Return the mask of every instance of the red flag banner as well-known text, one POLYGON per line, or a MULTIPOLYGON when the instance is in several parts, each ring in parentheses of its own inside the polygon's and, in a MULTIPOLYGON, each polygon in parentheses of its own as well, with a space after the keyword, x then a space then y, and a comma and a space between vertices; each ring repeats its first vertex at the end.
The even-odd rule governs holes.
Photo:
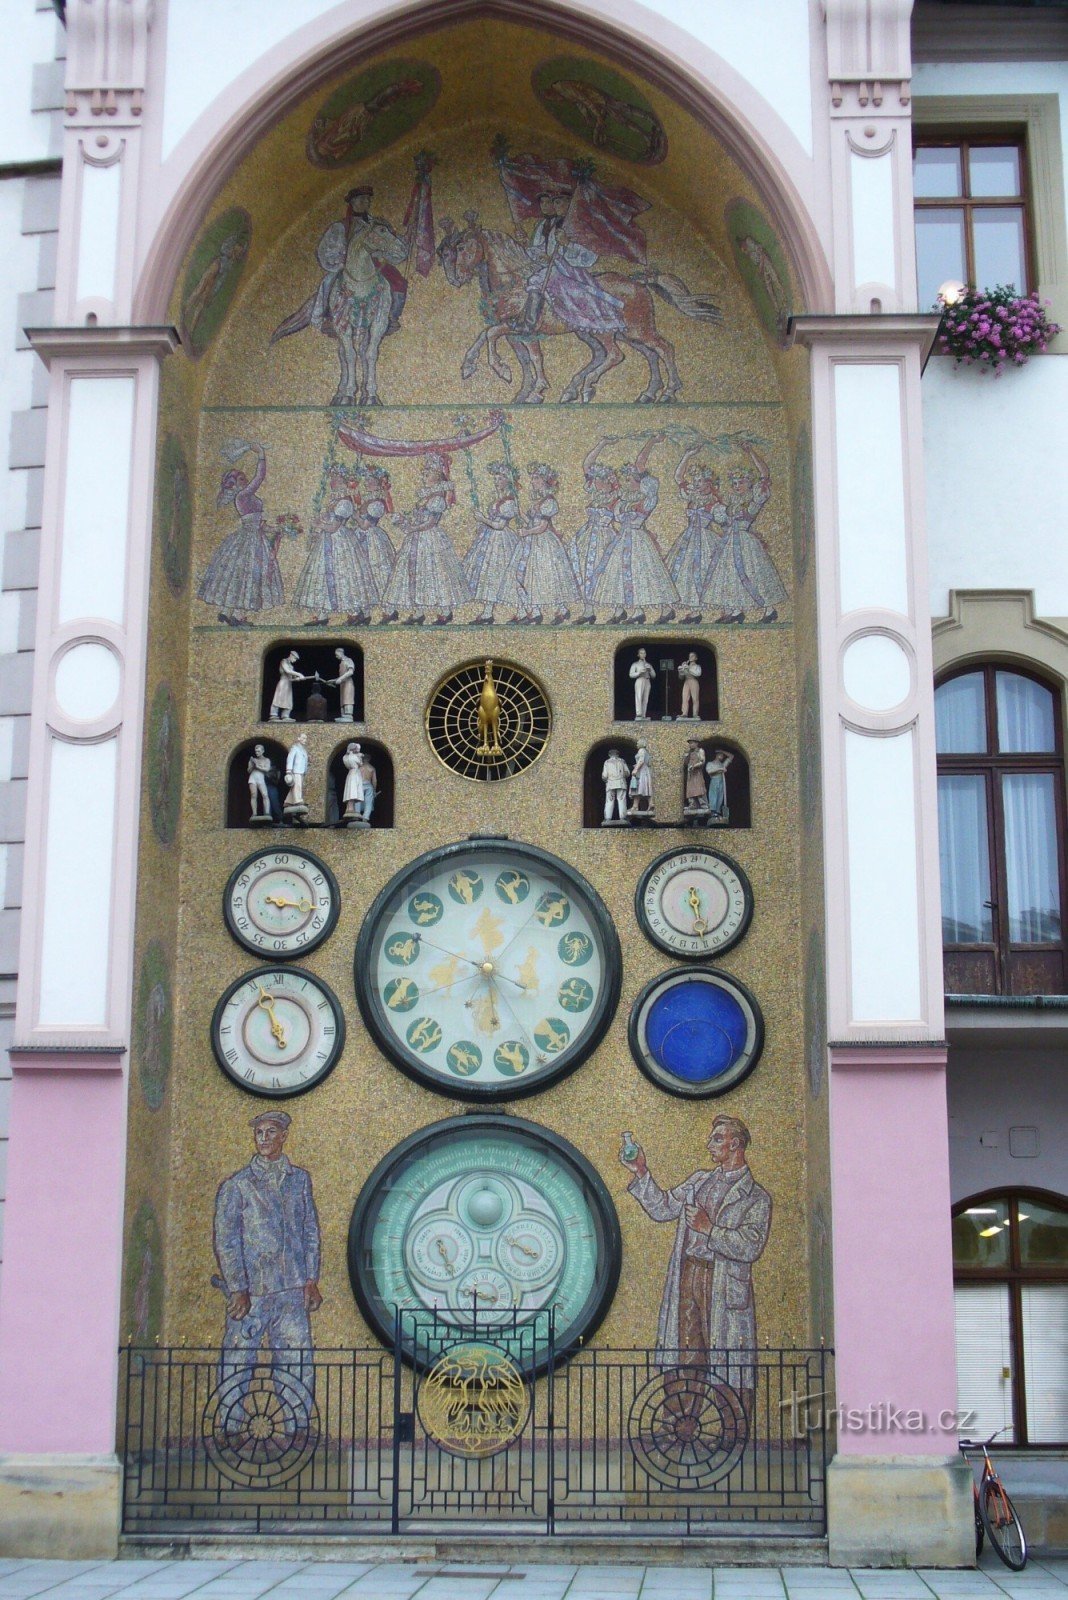
POLYGON ((646 258, 646 239, 635 219, 650 208, 650 203, 626 187, 602 185, 594 176, 588 162, 561 158, 545 159, 530 155, 505 156, 498 160, 498 170, 514 223, 536 219, 541 215, 540 198, 545 192, 567 195, 570 203, 561 228, 565 235, 599 255, 610 254, 644 265, 646 258))
POLYGON ((338 439, 349 448, 361 454, 388 457, 409 457, 430 454, 447 454, 474 446, 491 437, 503 424, 504 414, 496 410, 490 416, 489 424, 482 429, 449 439, 409 440, 386 439, 372 434, 356 424, 344 424, 338 427, 338 439))
POLYGON ((435 259, 435 232, 431 186, 431 175, 435 160, 426 151, 416 157, 416 178, 405 214, 403 224, 408 245, 409 258, 421 276, 429 276, 435 259))

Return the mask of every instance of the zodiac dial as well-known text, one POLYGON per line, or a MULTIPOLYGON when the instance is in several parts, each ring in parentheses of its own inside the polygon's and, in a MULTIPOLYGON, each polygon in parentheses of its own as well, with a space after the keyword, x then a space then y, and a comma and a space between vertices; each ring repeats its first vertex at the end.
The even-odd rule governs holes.
POLYGON ((652 862, 639 881, 635 897, 636 915, 645 935, 663 951, 680 958, 702 958, 721 953, 739 942, 749 927, 753 909, 753 896, 748 878, 740 866, 721 852, 700 848, 669 851, 652 862))
POLYGON ((326 939, 334 929, 340 910, 340 891, 334 875, 326 865, 307 851, 290 848, 257 851, 241 862, 231 874, 223 894, 223 910, 227 928, 238 943, 254 953, 284 960, 310 952, 326 939))
POLYGON ((381 1048, 406 1072, 443 1093, 469 1099, 516 1097, 542 1089, 546 1083, 574 1069, 598 1045, 619 1000, 620 965, 618 939, 604 906, 589 884, 560 860, 534 847, 500 839, 475 840, 429 853, 395 876, 370 907, 358 940, 354 969, 357 995, 365 1023, 381 1048))
POLYGON ((536 1363, 548 1360, 547 1310, 555 1311, 555 1350, 563 1350, 598 1324, 614 1291, 619 1269, 619 1228, 613 1205, 599 1176, 569 1143, 544 1129, 518 1118, 478 1113, 450 1119, 415 1134, 395 1149, 367 1179, 353 1213, 349 1236, 349 1271, 354 1291, 366 1320, 385 1343, 393 1342, 395 1308, 401 1309, 402 1340, 410 1359, 424 1329, 428 1347, 442 1342, 442 1329, 455 1328, 457 1340, 483 1333, 508 1349, 521 1344, 529 1361, 532 1344, 536 1363))
POLYGON ((301 1094, 322 1081, 334 1067, 343 1048, 345 1033, 344 1017, 339 1001, 326 984, 300 968, 264 967, 246 974, 229 986, 216 1005, 211 1026, 211 1042, 219 1067, 244 1090, 273 1098, 301 1094))

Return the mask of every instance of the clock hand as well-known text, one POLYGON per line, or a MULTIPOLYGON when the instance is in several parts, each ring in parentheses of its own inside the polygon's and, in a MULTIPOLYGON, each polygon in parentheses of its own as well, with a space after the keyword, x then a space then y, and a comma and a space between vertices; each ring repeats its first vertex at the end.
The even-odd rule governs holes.
MULTIPOLYGON (((487 963, 451 950, 426 938, 423 934, 417 931, 413 936, 418 942, 452 959, 464 962, 488 977, 498 977, 522 990, 524 986, 516 980, 508 977, 499 971, 497 961, 490 962, 492 973, 485 973, 487 963)), ((433 993, 437 990, 430 990, 423 993, 433 993)))
POLYGON ((707 932, 708 923, 701 915, 701 898, 696 886, 691 886, 687 895, 687 902, 694 914, 694 933, 700 936, 707 932))
POLYGON ((518 1238, 508 1237, 506 1242, 519 1251, 529 1259, 537 1259, 538 1253, 537 1251, 526 1246, 518 1238))
POLYGON ((278 1018, 275 1011, 275 999, 263 987, 258 985, 258 997, 255 1005, 265 1010, 269 1014, 270 1022, 270 1031, 279 1048, 285 1048, 287 1041, 286 1033, 283 1025, 278 1018))
POLYGON ((435 1246, 440 1257, 451 1275, 453 1270, 449 1256, 443 1240, 439 1236, 435 1240, 435 1246))
POLYGON ((265 896, 265 903, 280 908, 294 908, 308 913, 314 908, 311 902, 305 899, 297 901, 287 899, 283 897, 265 896))
POLYGON ((526 1039, 538 1063, 544 1063, 548 1058, 545 1052, 541 1051, 519 1018, 507 997, 502 994, 501 997, 510 1013, 517 1027, 526 1039))

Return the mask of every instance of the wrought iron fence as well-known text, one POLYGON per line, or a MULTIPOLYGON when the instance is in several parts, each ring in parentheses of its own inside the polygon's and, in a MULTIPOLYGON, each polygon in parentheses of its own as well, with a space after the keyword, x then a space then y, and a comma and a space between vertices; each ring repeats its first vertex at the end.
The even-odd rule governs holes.
POLYGON ((124 1532, 262 1531, 282 1533, 457 1532, 477 1520, 480 1533, 582 1533, 612 1525, 617 1533, 672 1533, 821 1534, 825 1528, 826 1396, 829 1384, 830 1352, 800 1349, 717 1352, 699 1361, 691 1352, 591 1348, 562 1353, 541 1339, 533 1360, 500 1329, 447 1326, 413 1364, 399 1328, 395 1349, 293 1350, 243 1357, 217 1349, 129 1349, 122 1351, 120 1424, 124 1474, 124 1532))

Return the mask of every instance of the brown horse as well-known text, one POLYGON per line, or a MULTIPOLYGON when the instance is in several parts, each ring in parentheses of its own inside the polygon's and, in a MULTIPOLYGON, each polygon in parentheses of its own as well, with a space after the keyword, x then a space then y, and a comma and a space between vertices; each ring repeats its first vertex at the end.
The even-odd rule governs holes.
POLYGON ((486 326, 463 357, 462 378, 472 377, 484 347, 489 369, 504 382, 512 382, 511 368, 500 352, 500 340, 510 345, 520 365, 522 381, 515 403, 542 403, 549 387, 544 369, 541 340, 547 336, 574 335, 590 350, 590 359, 570 380, 560 396, 562 402, 594 400, 600 379, 624 361, 627 345, 646 359, 649 381, 637 399, 640 404, 674 400, 682 388, 673 345, 657 330, 654 292, 687 317, 715 324, 722 323, 722 314, 707 296, 693 295, 679 277, 651 268, 633 275, 610 271, 595 274, 599 283, 622 303, 623 330, 616 333, 573 327, 558 318, 546 301, 534 330, 520 332, 527 303, 527 283, 533 268, 523 240, 480 226, 477 212, 467 212, 462 230, 446 219, 438 254, 448 282, 461 288, 477 277, 480 291, 480 307, 486 326))

